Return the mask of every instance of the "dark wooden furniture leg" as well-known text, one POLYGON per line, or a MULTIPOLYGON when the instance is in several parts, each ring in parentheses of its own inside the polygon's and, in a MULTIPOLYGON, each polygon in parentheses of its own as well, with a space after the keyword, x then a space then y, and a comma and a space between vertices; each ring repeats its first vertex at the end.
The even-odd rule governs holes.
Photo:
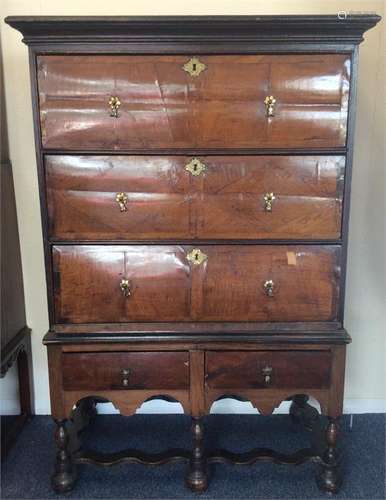
POLYGON ((303 425, 307 430, 311 431, 315 431, 315 424, 319 424, 320 415, 317 410, 308 403, 309 396, 304 394, 300 394, 293 397, 289 412, 293 423, 303 425))
POLYGON ((55 441, 58 449, 56 457, 55 471, 52 477, 52 486, 56 493, 65 493, 71 491, 76 481, 76 470, 74 465, 68 448, 69 442, 69 436, 66 427, 66 420, 55 420, 57 427, 55 433, 55 441))
POLYGON ((24 349, 20 351, 18 358, 19 394, 20 392, 20 405, 21 413, 30 417, 30 416, 34 414, 33 387, 32 358, 31 339, 29 331, 25 336, 24 349))
POLYGON ((13 340, 8 343, 2 351, 1 377, 4 377, 11 366, 16 362, 18 367, 20 405, 20 415, 16 416, 11 424, 1 436, 1 455, 3 459, 7 454, 16 440, 26 421, 34 415, 32 362, 30 328, 24 327, 13 340))
POLYGON ((323 461, 321 472, 317 475, 317 484, 320 489, 329 493, 337 493, 341 487, 342 481, 339 469, 339 459, 337 451, 337 439, 339 430, 338 419, 330 417, 325 432, 325 438, 327 443, 327 447, 322 457, 323 461))
POLYGON ((69 453, 72 454, 78 451, 81 447, 81 440, 80 436, 83 430, 85 430, 91 422, 95 417, 97 413, 96 406, 96 401, 92 398, 86 398, 81 400, 71 414, 71 418, 72 424, 68 432, 69 439, 68 448, 69 453))
POLYGON ((204 430, 202 420, 202 418, 196 417, 192 417, 192 427, 191 427, 193 438, 193 444, 192 455, 188 467, 186 478, 186 484, 193 492, 202 492, 206 490, 208 486, 207 469, 206 459, 204 449, 204 430))
POLYGON ((299 395, 295 395, 292 399, 292 402, 289 411, 289 413, 294 424, 295 423, 300 423, 302 420, 302 416, 304 412, 304 409, 309 399, 310 398, 306 395, 302 394, 297 394, 299 395))

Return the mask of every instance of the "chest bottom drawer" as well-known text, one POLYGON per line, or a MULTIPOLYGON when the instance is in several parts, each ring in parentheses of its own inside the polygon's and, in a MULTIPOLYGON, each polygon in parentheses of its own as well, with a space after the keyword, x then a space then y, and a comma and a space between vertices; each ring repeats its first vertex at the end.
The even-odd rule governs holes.
POLYGON ((135 245, 61 245, 53 247, 55 317, 58 324, 149 322, 170 322, 221 321, 228 322, 251 321, 283 322, 290 321, 335 321, 338 313, 340 272, 340 247, 335 245, 203 245, 198 247, 179 245, 135 245))
POLYGON ((328 388, 330 383, 331 361, 331 355, 329 351, 265 351, 251 352, 235 351, 227 352, 213 351, 206 353, 206 385, 208 389, 285 389, 289 388, 320 389, 328 388))
POLYGON ((100 352, 96 353, 63 353, 62 360, 63 386, 64 390, 124 390, 131 389, 135 390, 150 389, 187 389, 189 385, 189 360, 187 352, 107 352, 109 353, 100 352))

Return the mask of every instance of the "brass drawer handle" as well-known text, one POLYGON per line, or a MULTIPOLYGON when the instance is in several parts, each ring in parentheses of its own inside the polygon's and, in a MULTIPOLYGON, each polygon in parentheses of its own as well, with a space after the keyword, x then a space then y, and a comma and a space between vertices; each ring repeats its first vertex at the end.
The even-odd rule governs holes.
POLYGON ((121 212, 123 212, 127 211, 127 204, 128 198, 127 194, 123 192, 120 192, 116 194, 116 201, 118 204, 121 212))
POLYGON ((266 193, 263 198, 265 203, 265 211, 267 212, 271 212, 272 210, 272 208, 273 202, 276 198, 273 192, 269 193, 266 193))
POLYGON ((121 103, 118 97, 114 96, 111 96, 109 100, 110 110, 110 116, 113 117, 118 118, 119 116, 118 111, 121 104, 121 103))
POLYGON ((266 96, 264 102, 264 103, 266 107, 266 116, 269 117, 273 117, 274 115, 274 109, 276 102, 276 101, 275 97, 271 95, 272 96, 266 96))
POLYGON ((190 76, 195 77, 199 76, 201 72, 205 70, 208 67, 197 58, 199 57, 192 57, 190 60, 183 65, 183 68, 190 76))
POLYGON ((122 278, 120 282, 120 288, 124 297, 128 298, 131 294, 130 284, 128 279, 124 278, 122 278))
POLYGON ((264 382, 267 386, 268 385, 271 383, 271 379, 272 371, 273 371, 271 366, 265 365, 267 366, 263 367, 262 372, 264 378, 264 382))
POLYGON ((197 158, 193 158, 190 162, 185 165, 185 169, 189 172, 194 176, 199 176, 200 174, 206 170, 206 165, 197 158))
POLYGON ((207 261, 207 255, 204 253, 199 249, 193 249, 192 251, 187 254, 187 259, 194 265, 198 265, 202 264, 206 259, 207 261))
POLYGON ((122 369, 121 373, 122 377, 122 384, 125 388, 126 387, 129 385, 129 381, 130 369, 122 369))
POLYGON ((274 295, 274 290, 275 286, 273 280, 266 280, 263 285, 264 290, 267 296, 269 297, 273 297, 274 295))

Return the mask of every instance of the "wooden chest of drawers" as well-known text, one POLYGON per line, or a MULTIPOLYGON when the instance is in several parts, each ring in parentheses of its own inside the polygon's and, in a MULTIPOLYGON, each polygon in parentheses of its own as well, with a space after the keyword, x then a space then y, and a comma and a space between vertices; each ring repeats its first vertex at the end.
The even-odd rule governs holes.
POLYGON ((247 460, 234 453, 231 461, 244 464, 267 459, 291 464, 312 460, 319 464, 318 485, 329 493, 338 491, 340 484, 336 446, 338 419, 342 412, 346 344, 350 339, 343 326, 344 293, 358 46, 365 31, 379 22, 377 15, 353 15, 341 20, 334 16, 146 18, 7 18, 7 22, 22 32, 30 50, 31 76, 46 263, 50 329, 44 340, 48 348, 52 414, 57 424, 56 442, 59 450, 53 482, 56 491, 65 492, 74 486, 77 463, 110 464, 123 461, 155 464, 177 459, 188 460, 187 485, 196 492, 208 488, 207 463, 229 461, 229 453, 208 451, 203 443, 203 418, 216 400, 225 396, 249 400, 261 413, 270 413, 284 400, 292 400, 290 413, 323 439, 318 445, 289 456, 259 449, 250 452, 247 460), (180 402, 192 419, 193 449, 153 457, 139 452, 105 456, 99 459, 76 445, 79 429, 93 415, 97 401, 111 401, 124 415, 130 415, 146 400, 159 397, 180 402), (310 395, 319 402, 325 421, 307 401, 310 395))

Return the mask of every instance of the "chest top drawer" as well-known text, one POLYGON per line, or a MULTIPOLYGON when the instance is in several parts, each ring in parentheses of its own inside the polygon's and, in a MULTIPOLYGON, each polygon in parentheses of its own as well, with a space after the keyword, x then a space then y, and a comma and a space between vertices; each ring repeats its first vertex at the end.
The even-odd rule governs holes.
POLYGON ((302 55, 205 55, 193 58, 183 55, 44 55, 38 57, 38 85, 42 141, 44 148, 71 149, 151 149, 174 148, 265 148, 287 147, 308 148, 332 148, 345 146, 350 72, 350 57, 345 54, 306 54, 302 55))

